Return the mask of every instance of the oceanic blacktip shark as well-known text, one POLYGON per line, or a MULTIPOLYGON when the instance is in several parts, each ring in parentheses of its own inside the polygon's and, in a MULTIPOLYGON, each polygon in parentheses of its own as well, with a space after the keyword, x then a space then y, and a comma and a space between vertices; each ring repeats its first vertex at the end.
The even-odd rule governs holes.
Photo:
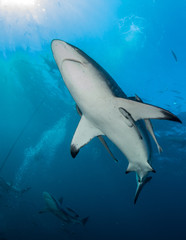
POLYGON ((73 210, 70 208, 62 208, 63 199, 61 197, 59 201, 58 201, 50 194, 47 192, 43 192, 43 197, 45 201, 46 205, 46 209, 39 212, 40 213, 50 212, 60 219, 63 223, 70 224, 74 224, 76 223, 84 225, 87 223, 88 219, 88 217, 81 219, 77 213, 73 210))
MULTIPOLYGON (((150 164, 151 152, 150 142, 147 133, 147 129, 155 140, 155 138, 152 127, 149 119, 164 119, 181 122, 177 117, 170 112, 164 109, 144 103, 137 97, 130 99, 126 95, 112 78, 100 65, 78 48, 60 40, 53 40, 51 45, 54 58, 64 81, 71 94, 82 114, 81 119, 76 130, 71 143, 71 153, 72 157, 76 156, 80 149, 96 136, 107 136, 121 151, 127 157, 129 164, 126 173, 134 171, 137 175, 137 187, 135 199, 135 203, 144 184, 151 179, 147 176, 149 172, 155 172, 150 164)), ((158 146, 159 152, 162 149, 158 146)))

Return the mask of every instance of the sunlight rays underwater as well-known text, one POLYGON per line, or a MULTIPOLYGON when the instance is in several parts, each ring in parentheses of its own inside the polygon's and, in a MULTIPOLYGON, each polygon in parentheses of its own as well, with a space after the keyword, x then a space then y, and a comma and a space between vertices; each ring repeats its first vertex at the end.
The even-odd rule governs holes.
POLYGON ((109 28, 110 23, 108 19, 113 17, 120 1, 111 0, 108 4, 107 1, 92 0, 88 1, 84 0, 76 1, 72 0, 52 1, 47 0, 19 1, 5 1, 0 2, 0 13, 1 11, 0 20, 0 27, 4 30, 0 40, 0 49, 5 52, 8 49, 13 51, 20 47, 26 50, 32 49, 37 50, 41 50, 45 42, 50 42, 52 38, 59 38, 63 36, 63 38, 73 39, 75 37, 80 38, 88 33, 93 36, 102 36, 104 31, 109 28), (108 18, 105 18, 99 10, 103 8, 108 18), (112 11, 110 8, 111 4, 113 6, 112 11), (97 22, 101 23, 98 28, 97 22))

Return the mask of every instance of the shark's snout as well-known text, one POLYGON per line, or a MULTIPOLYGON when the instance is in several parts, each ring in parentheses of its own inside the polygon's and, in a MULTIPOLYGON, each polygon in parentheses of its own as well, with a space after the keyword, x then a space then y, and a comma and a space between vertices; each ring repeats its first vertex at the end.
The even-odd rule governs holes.
POLYGON ((56 39, 52 40, 51 45, 51 46, 53 53, 56 51, 58 51, 60 49, 65 49, 66 48, 68 44, 65 42, 61 40, 56 39))
POLYGON ((46 201, 46 199, 51 199, 51 197, 49 193, 47 192, 43 192, 43 197, 46 201))
POLYGON ((60 69, 62 62, 66 59, 74 59, 75 55, 74 57, 75 52, 73 47, 67 43, 61 40, 54 40, 51 42, 51 46, 54 57, 57 64, 59 68, 60 69))

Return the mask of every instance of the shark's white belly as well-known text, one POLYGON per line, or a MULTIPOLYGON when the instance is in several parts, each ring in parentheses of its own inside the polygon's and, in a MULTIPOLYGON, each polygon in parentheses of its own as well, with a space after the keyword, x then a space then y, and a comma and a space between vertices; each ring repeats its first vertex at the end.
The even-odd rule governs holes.
POLYGON ((79 106, 87 108, 97 106, 98 102, 103 100, 113 95, 110 89, 107 85, 105 81, 97 70, 89 63, 85 62, 81 64, 82 63, 67 60, 63 60, 62 66, 60 70, 64 81, 71 94, 75 101, 78 105, 79 106))
POLYGON ((133 171, 138 172, 139 176, 143 176, 147 173, 144 173, 144 167, 145 167, 149 157, 149 151, 148 147, 144 138, 140 139, 136 130, 134 127, 130 127, 126 124, 124 116, 120 112, 116 104, 115 99, 103 76, 89 63, 80 63, 72 61, 64 61, 62 64, 61 72, 63 79, 69 90, 72 96, 86 118, 97 128, 101 130, 103 134, 107 136, 123 153, 127 158, 129 162, 133 167, 133 171))
MULTIPOLYGON (((117 146, 126 157, 128 159, 129 163, 132 168, 132 170, 137 172, 140 177, 144 177, 148 171, 146 168, 147 164, 150 154, 150 150, 146 141, 146 139, 142 132, 141 132, 143 139, 140 138, 135 128, 127 125, 123 116, 115 106, 110 101, 106 104, 104 104, 104 107, 107 106, 107 111, 104 111, 104 114, 99 114, 99 118, 95 113, 87 113, 87 118, 91 121, 92 118, 97 127, 117 146)), ((99 108, 100 113, 102 108, 99 108)))

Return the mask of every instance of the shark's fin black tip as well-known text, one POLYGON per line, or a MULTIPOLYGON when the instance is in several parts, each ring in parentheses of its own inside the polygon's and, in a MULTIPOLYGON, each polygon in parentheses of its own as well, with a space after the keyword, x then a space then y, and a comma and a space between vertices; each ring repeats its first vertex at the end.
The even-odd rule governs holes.
POLYGON ((162 111, 162 113, 163 113, 165 117, 163 118, 165 119, 177 122, 182 123, 182 121, 175 115, 167 111, 162 111))
POLYGON ((71 155, 74 159, 76 157, 79 152, 79 148, 78 150, 75 145, 71 145, 71 150, 70 148, 71 154, 71 155))

